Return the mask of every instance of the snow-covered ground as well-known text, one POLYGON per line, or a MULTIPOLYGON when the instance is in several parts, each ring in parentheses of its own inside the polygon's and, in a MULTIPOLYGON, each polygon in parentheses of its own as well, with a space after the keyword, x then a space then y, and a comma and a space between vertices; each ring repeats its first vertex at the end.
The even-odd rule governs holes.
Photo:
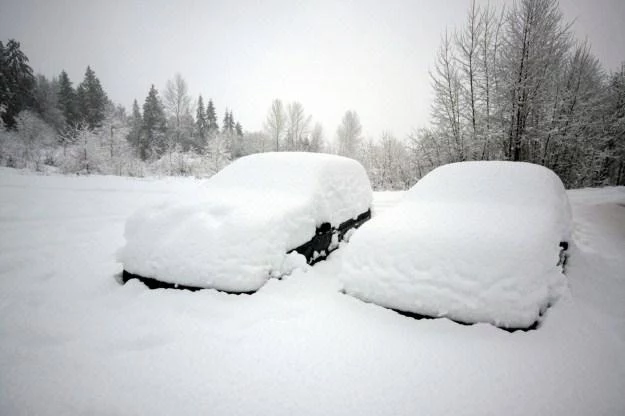
MULTIPOLYGON (((121 287, 116 278, 122 268, 116 261, 115 252, 123 243, 124 221, 136 208, 198 185, 195 179, 142 180, 112 177, 36 176, 5 169, 0 171, 0 414, 70 414, 351 415, 500 415, 625 415, 625 188, 587 189, 568 192, 573 206, 574 238, 568 270, 571 295, 550 309, 544 325, 537 331, 508 333, 486 324, 463 326, 444 319, 418 321, 339 293, 340 250, 305 274, 299 272, 282 281, 272 280, 255 295, 229 295, 211 290, 200 291, 148 290, 136 281, 121 287)), ((402 193, 376 194, 376 213, 392 206, 402 193)))

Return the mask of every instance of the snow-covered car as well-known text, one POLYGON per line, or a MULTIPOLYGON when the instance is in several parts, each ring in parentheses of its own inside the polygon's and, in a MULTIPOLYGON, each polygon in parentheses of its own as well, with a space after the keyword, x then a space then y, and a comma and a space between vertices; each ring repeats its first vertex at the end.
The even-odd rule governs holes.
POLYGON ((566 287, 563 266, 571 231, 571 213, 568 199, 561 181, 551 170, 534 164, 515 162, 462 162, 439 167, 420 180, 395 207, 387 210, 363 226, 351 239, 343 254, 343 268, 340 276, 345 292, 365 301, 417 316, 444 317, 463 323, 487 322, 507 329, 529 329, 537 326, 546 310, 566 287))
POLYGON ((279 277, 324 258, 337 247, 347 231, 359 226, 371 217, 372 191, 368 177, 362 165, 353 159, 325 154, 283 152, 257 154, 240 158, 209 179, 193 194, 140 210, 127 220, 125 231, 126 245, 119 250, 118 259, 123 265, 123 282, 137 277, 150 287, 208 288, 237 293, 257 291, 270 277, 279 277))

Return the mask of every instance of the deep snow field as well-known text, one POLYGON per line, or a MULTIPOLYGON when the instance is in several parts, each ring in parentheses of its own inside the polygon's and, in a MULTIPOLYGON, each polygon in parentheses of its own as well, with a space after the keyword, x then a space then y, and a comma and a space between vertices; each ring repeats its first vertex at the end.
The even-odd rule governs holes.
MULTIPOLYGON (((124 221, 135 209, 197 186, 195 179, 136 179, 113 177, 44 176, 0 169, 0 415, 80 415, 160 415, 183 414, 238 415, 625 415, 625 187, 568 191, 573 208, 574 238, 567 270, 570 293, 549 310, 545 323, 536 331, 509 333, 486 324, 464 326, 445 319, 416 320, 339 293, 341 286, 336 277, 341 268, 341 249, 307 272, 297 272, 283 280, 272 280, 254 295, 230 295, 212 290, 194 292, 148 289, 139 282, 119 283, 120 266, 115 253, 123 244, 124 221)), ((374 206, 378 213, 398 202, 403 193, 375 193, 374 206)))

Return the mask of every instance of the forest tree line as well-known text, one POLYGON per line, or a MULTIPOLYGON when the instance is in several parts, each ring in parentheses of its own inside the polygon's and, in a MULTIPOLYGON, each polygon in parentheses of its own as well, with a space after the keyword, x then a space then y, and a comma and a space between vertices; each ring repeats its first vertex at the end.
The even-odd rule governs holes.
POLYGON ((160 90, 152 85, 143 101, 134 101, 130 112, 110 101, 93 68, 87 67, 82 81, 75 86, 65 71, 51 79, 34 74, 17 41, 0 42, 0 165, 75 173, 95 173, 140 176, 156 174, 210 176, 234 159, 248 154, 269 151, 302 151, 335 153, 359 159, 368 171, 375 189, 406 189, 433 168, 447 163, 470 160, 513 160, 541 164, 557 172, 567 187, 625 185, 625 66, 610 74, 603 69, 586 42, 575 39, 555 0, 519 0, 507 9, 492 6, 478 7, 472 0, 464 26, 443 34, 431 75, 434 94, 430 127, 420 128, 401 140, 388 131, 378 138, 365 138, 358 113, 347 110, 334 134, 327 139, 322 125, 314 121, 301 103, 275 99, 270 105, 261 131, 245 131, 229 108, 219 117, 214 101, 201 95, 192 96, 184 78, 178 73, 160 90))
POLYGON ((178 73, 167 83, 162 96, 153 84, 149 90, 141 107, 135 99, 130 115, 121 105, 116 105, 109 99, 93 69, 88 66, 81 82, 75 87, 65 71, 50 80, 42 75, 34 75, 26 55, 21 51, 19 42, 10 39, 5 47, 0 41, 0 140, 0 163, 5 166, 43 170, 59 170, 65 173, 95 173, 140 176, 155 174, 178 175, 192 174, 207 176, 221 169, 233 156, 238 157, 244 132, 241 124, 235 121, 232 110, 225 110, 221 129, 213 102, 209 100, 205 107, 201 95, 196 103, 192 103, 186 82, 178 73))
POLYGON ((444 33, 431 76, 435 97, 432 107, 432 127, 419 130, 409 137, 407 145, 419 175, 441 164, 466 160, 502 160, 525 161, 546 166, 558 174, 567 187, 576 187, 625 184, 625 66, 610 74, 604 71, 587 42, 574 38, 570 23, 565 22, 556 0, 517 0, 509 9, 488 6, 480 8, 472 1, 464 26, 456 31, 444 33))

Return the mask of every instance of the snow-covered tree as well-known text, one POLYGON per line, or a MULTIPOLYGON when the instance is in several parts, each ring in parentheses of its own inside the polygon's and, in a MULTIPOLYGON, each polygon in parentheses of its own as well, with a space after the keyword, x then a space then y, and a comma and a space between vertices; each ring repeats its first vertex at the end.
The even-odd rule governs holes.
POLYGON ((146 160, 152 155, 161 155, 166 149, 166 120, 163 107, 159 97, 156 88, 152 85, 143 106, 143 125, 141 139, 138 148, 138 152, 141 160, 146 160))
POLYGON ((17 151, 13 156, 16 167, 30 168, 38 171, 42 170, 44 165, 51 165, 54 163, 53 159, 54 149, 56 142, 56 134, 53 128, 43 121, 35 112, 28 110, 24 110, 15 118, 17 135, 15 136, 19 141, 18 145, 13 149, 17 151))
POLYGON ((128 132, 127 140, 134 149, 137 154, 139 154, 141 146, 143 123, 143 119, 140 108, 136 99, 133 102, 132 113, 129 119, 128 132))
POLYGON ((231 156, 229 142, 228 138, 223 134, 217 134, 211 141, 206 152, 206 157, 208 158, 210 167, 213 172, 217 172, 227 165, 231 160, 231 156))
POLYGON ((96 76, 94 72, 89 65, 86 70, 83 82, 78 86, 76 95, 77 99, 79 116, 80 120, 86 124, 89 128, 94 129, 100 126, 106 115, 106 108, 109 102, 107 96, 104 91, 99 80, 96 76))
POLYGON ((444 145, 445 156, 444 163, 460 161, 465 160, 467 151, 465 142, 464 131, 461 122, 461 81, 457 61, 453 49, 453 45, 449 35, 446 31, 437 54, 434 71, 431 75, 435 97, 432 106, 432 121, 444 145))
POLYGON ((338 154, 350 157, 358 157, 358 153, 359 147, 362 141, 362 127, 357 113, 351 110, 346 112, 337 130, 338 148, 338 154))
POLYGON ((324 139, 323 126, 317 122, 314 126, 310 135, 309 146, 306 150, 312 152, 322 152, 324 149, 324 139))
POLYGON ((107 115, 102 123, 102 127, 99 133, 100 144, 102 148, 102 156, 101 163, 99 167, 102 173, 118 175, 126 175, 135 173, 128 168, 132 165, 132 160, 134 157, 130 142, 126 139, 129 135, 130 125, 123 107, 110 105, 107 111, 107 115))
POLYGON ((285 141, 285 146, 286 150, 302 150, 306 145, 305 141, 308 135, 311 121, 311 117, 306 115, 303 105, 298 102, 292 102, 287 107, 287 119, 285 141))
POLYGON ((231 111, 228 111, 228 109, 226 109, 223 120, 222 131, 223 134, 229 135, 233 135, 235 132, 235 122, 231 111))
POLYGON ((58 84, 59 83, 57 96, 58 106, 65 120, 65 127, 74 127, 79 121, 79 115, 78 115, 76 91, 74 89, 67 73, 64 70, 60 72, 58 84))
POLYGON ((176 73, 173 79, 168 80, 166 86, 165 91, 163 95, 165 108, 169 114, 174 118, 174 127, 179 129, 182 124, 184 115, 190 113, 191 103, 191 99, 188 92, 188 86, 186 82, 182 77, 180 73, 176 73))
POLYGON ((59 85, 56 79, 48 80, 44 75, 37 75, 36 79, 36 83, 33 94, 34 108, 41 118, 45 122, 59 132, 62 131, 65 125, 65 120, 58 104, 58 95, 59 85))
POLYGON ((475 0, 472 0, 468 16, 467 23, 464 30, 456 34, 456 40, 458 52, 456 59, 458 63, 460 75, 465 79, 461 84, 462 103, 465 108, 463 112, 467 120, 469 138, 473 144, 478 140, 478 116, 480 118, 478 106, 478 64, 479 60, 478 53, 480 39, 483 35, 483 23, 480 17, 480 10, 476 5, 475 0))
POLYGON ((13 128, 15 125, 15 117, 23 110, 31 108, 33 104, 33 92, 35 85, 35 78, 31 67, 30 67, 28 58, 20 48, 20 43, 11 38, 5 46, 0 41, 0 108, 3 108, 0 114, 6 128, 13 128))
POLYGON ((406 189, 414 183, 416 179, 412 177, 410 167, 409 169, 408 154, 404 144, 388 132, 383 134, 381 141, 381 170, 382 188, 395 190, 406 189))
POLYGON ((477 36, 478 45, 477 52, 477 78, 476 103, 479 109, 478 130, 481 134, 473 146, 473 150, 475 157, 481 160, 487 160, 499 154, 494 139, 497 134, 497 119, 501 120, 500 113, 500 102, 503 97, 497 94, 499 85, 498 61, 501 39, 501 29, 504 17, 504 10, 502 10, 497 18, 496 9, 489 4, 482 9, 480 17, 481 32, 477 36))
POLYGON ((553 75, 558 73, 571 43, 570 26, 564 22, 556 0, 524 0, 514 3, 507 16, 502 48, 501 69, 508 93, 507 118, 508 123, 506 155, 511 160, 530 160, 536 140, 541 140, 540 133, 545 131, 545 111, 549 103, 549 95, 553 89, 555 81, 553 75))
POLYGON ((167 136, 168 136, 167 148, 172 149, 179 145, 185 150, 189 149, 194 145, 193 140, 193 133, 195 121, 193 120, 191 104, 191 98, 188 91, 188 86, 186 82, 179 73, 176 73, 173 79, 168 80, 166 85, 163 102, 169 119, 167 136))
POLYGON ((264 128, 267 133, 272 139, 275 144, 275 151, 280 151, 280 143, 283 137, 286 127, 287 122, 283 104, 281 100, 275 99, 272 103, 265 120, 264 128))
POLYGON ((244 143, 245 145, 243 150, 245 154, 261 153, 264 152, 274 150, 275 144, 265 131, 257 131, 255 132, 248 132, 244 134, 245 139, 244 143))
POLYGON ((424 172, 440 164, 463 160, 486 159, 503 159, 534 162, 548 166, 558 174, 567 186, 584 186, 607 183, 615 176, 605 172, 615 171, 612 155, 616 147, 612 131, 608 128, 610 116, 606 106, 607 86, 600 66, 586 42, 573 42, 569 24, 564 21, 556 0, 518 0, 511 8, 498 10, 490 6, 480 8, 471 3, 466 24, 452 37, 446 32, 441 43, 432 77, 435 98, 432 107, 432 129, 418 131, 409 138, 409 147, 414 170, 424 172))
POLYGON ((99 165, 103 154, 97 135, 96 131, 92 129, 85 123, 79 123, 73 130, 73 143, 67 147, 66 153, 63 159, 61 167, 65 173, 70 173, 87 174, 100 173, 99 165))
POLYGON ((219 129, 219 124, 218 126, 216 111, 212 100, 209 99, 206 110, 206 114, 209 132, 217 132, 219 129))
POLYGON ((206 141, 209 131, 208 119, 206 113, 202 96, 200 95, 197 103, 196 118, 195 122, 196 124, 196 130, 198 138, 198 144, 200 149, 205 148, 206 144, 206 141))
POLYGON ((607 138, 604 143, 604 148, 602 152, 601 179, 609 184, 616 185, 625 185, 625 63, 621 65, 620 70, 611 74, 607 87, 606 96, 606 100, 604 108, 604 116, 607 121, 607 138))

